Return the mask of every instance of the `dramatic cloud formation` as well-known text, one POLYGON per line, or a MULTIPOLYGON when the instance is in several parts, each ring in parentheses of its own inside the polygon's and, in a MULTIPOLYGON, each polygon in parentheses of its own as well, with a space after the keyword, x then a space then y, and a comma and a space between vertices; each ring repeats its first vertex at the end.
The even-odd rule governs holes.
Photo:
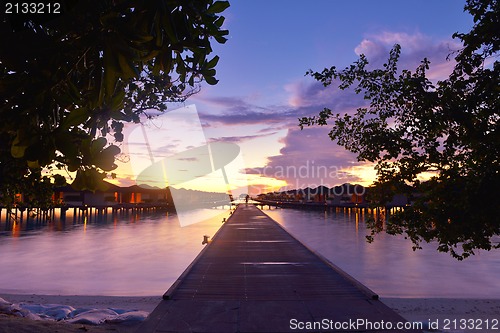
POLYGON ((265 112, 248 111, 244 112, 240 111, 232 113, 226 112, 222 114, 213 114, 201 113, 200 116, 203 122, 207 122, 209 126, 213 126, 214 123, 225 125, 260 124, 280 124, 288 119, 297 118, 298 116, 296 110, 286 111, 281 112, 277 111, 263 113, 265 112))
POLYGON ((290 107, 281 105, 264 107, 255 103, 248 103, 245 99, 237 97, 214 97, 199 95, 195 100, 205 104, 208 107, 200 109, 200 117, 203 123, 208 126, 221 125, 231 125, 268 124, 272 124, 281 123, 285 119, 296 117, 296 111, 290 107), (207 110, 213 110, 211 113, 207 110))
POLYGON ((443 79, 450 74, 455 64, 453 60, 453 53, 460 49, 461 45, 458 41, 451 39, 436 41, 427 36, 418 33, 411 35, 406 33, 392 32, 385 31, 377 34, 368 35, 355 49, 356 55, 365 54, 373 66, 380 66, 387 60, 390 49, 396 44, 401 45, 401 56, 399 64, 399 68, 405 68, 413 71, 425 57, 431 61, 429 73, 429 78, 435 80, 443 79))
MULTIPOLYGON (((375 173, 371 164, 358 162, 356 156, 330 140, 329 136, 330 126, 307 128, 301 131, 298 126, 299 118, 317 115, 325 107, 329 108, 335 113, 353 113, 357 108, 367 106, 367 101, 350 89, 340 91, 334 83, 327 88, 309 76, 305 76, 283 83, 281 93, 271 101, 265 99, 267 91, 256 91, 244 97, 236 96, 217 96, 203 91, 190 99, 190 103, 198 105, 200 120, 207 139, 211 142, 221 142, 234 143, 239 145, 246 164, 246 175, 253 192, 277 190, 280 186, 289 189, 295 188, 316 187, 320 185, 333 186, 348 182, 369 185, 375 178, 375 173)), ((413 34, 383 31, 379 33, 366 35, 354 49, 356 54, 365 54, 368 58, 371 68, 379 67, 386 62, 392 47, 397 43, 401 45, 402 51, 398 68, 413 71, 426 56, 432 62, 428 75, 433 81, 447 77, 452 70, 455 62, 446 60, 450 54, 461 47, 458 43, 450 39, 437 41, 420 33, 413 34)), ((178 150, 180 143, 173 140, 164 140, 159 149, 165 154, 178 150)), ((149 151, 136 149, 141 158, 147 158, 149 151)), ((134 173, 130 172, 123 173, 128 177, 134 173)), ((312 68, 320 72, 324 68, 312 68)), ((151 127, 162 127, 155 123, 151 127)), ((146 128, 147 133, 153 128, 146 128)), ((337 65, 332 62, 329 66, 337 65)))
POLYGON ((287 189, 311 187, 316 187, 320 185, 334 186, 347 182, 363 182, 362 178, 354 173, 359 170, 355 168, 364 164, 357 163, 354 155, 348 152, 331 141, 328 136, 329 128, 325 127, 318 128, 307 128, 302 131, 298 129, 290 129, 287 136, 283 140, 284 146, 280 151, 280 155, 269 157, 267 165, 261 168, 246 169, 247 174, 258 174, 264 177, 277 179, 286 181, 287 185, 287 189))
MULTIPOLYGON (((325 106, 332 109, 334 113, 352 113, 359 107, 366 106, 366 102, 351 89, 341 91, 334 86, 326 87, 310 78, 302 78, 285 86, 285 90, 289 93, 288 104, 293 110, 282 113, 276 113, 277 118, 269 115, 270 119, 290 123, 288 134, 281 142, 284 146, 280 151, 280 155, 268 157, 268 163, 263 167, 246 170, 250 174, 257 174, 286 181, 288 188, 294 188, 315 187, 321 185, 333 186, 347 182, 369 184, 375 179, 375 172, 371 164, 357 162, 355 155, 348 152, 331 141, 328 136, 330 126, 310 128, 300 131, 297 127, 297 117, 317 115, 325 106)), ((453 69, 454 62, 446 60, 450 54, 461 46, 452 40, 437 41, 418 33, 413 35, 393 32, 381 32, 383 33, 368 36, 356 47, 355 51, 358 55, 362 53, 367 56, 371 67, 378 67, 387 61, 390 49, 397 43, 402 46, 402 52, 399 64, 400 69, 409 69, 413 71, 426 56, 431 62, 431 68, 428 73, 430 78, 436 80, 446 78, 453 69)), ((258 121, 267 121, 264 116, 258 121)))

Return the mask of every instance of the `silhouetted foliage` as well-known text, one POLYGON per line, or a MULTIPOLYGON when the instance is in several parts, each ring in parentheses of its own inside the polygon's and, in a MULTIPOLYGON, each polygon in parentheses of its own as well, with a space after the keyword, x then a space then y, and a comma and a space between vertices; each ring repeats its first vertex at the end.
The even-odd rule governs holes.
MULTIPOLYGON (((376 205, 384 205, 395 192, 403 192, 412 197, 413 205, 392 216, 387 225, 386 231, 392 234, 405 234, 414 242, 414 248, 419 248, 422 241, 439 241, 438 250, 450 253, 459 260, 470 256, 477 249, 499 248, 500 219, 498 207, 498 196, 500 189, 500 123, 500 64, 498 60, 500 37, 500 9, 497 0, 480 1, 468 0, 464 9, 473 15, 475 25, 469 33, 455 33, 452 37, 462 40, 463 48, 454 54, 456 63, 453 72, 444 80, 434 83, 426 77, 431 63, 425 58, 414 72, 397 69, 401 46, 395 45, 382 69, 369 70, 367 58, 363 55, 351 66, 341 71, 332 66, 320 72, 311 71, 307 73, 326 86, 337 84, 340 89, 353 88, 356 93, 363 95, 369 106, 357 109, 356 114, 335 114, 329 109, 324 109, 316 116, 299 119, 301 128, 305 126, 334 124, 329 137, 348 150, 357 154, 359 161, 375 162, 378 175, 375 190, 376 205), (424 172, 434 172, 434 177, 422 183, 417 177, 424 172)), ((371 220, 369 224, 372 234, 369 239, 382 230, 379 222, 371 220)))
MULTIPOLYGON (((42 174, 42 168, 58 168, 77 173, 72 185, 79 189, 102 189, 104 175, 117 167, 114 163, 120 149, 115 143, 123 140, 123 122, 140 122, 140 116, 147 109, 166 110, 167 102, 181 101, 198 90, 201 80, 216 85, 215 70, 219 57, 209 57, 214 39, 219 43, 225 43, 227 31, 221 29, 225 18, 220 15, 229 5, 227 1, 197 0, 164 0, 154 1, 132 0, 63 0, 60 14, 6 14, 3 9, 0 19, 0 120, 0 201, 9 206, 13 193, 28 193, 36 188, 35 184, 49 184, 55 180, 42 174)), ((63 178, 54 179, 60 183, 63 178)))

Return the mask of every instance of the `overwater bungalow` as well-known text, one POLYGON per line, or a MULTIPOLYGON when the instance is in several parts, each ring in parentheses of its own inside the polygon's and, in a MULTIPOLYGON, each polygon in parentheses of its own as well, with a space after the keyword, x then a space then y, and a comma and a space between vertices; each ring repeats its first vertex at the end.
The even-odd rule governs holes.
POLYGON ((366 204, 367 202, 365 194, 366 194, 366 189, 360 185, 356 185, 345 183, 345 184, 331 188, 329 194, 327 202, 332 205, 341 206, 341 205, 358 204, 366 204))
POLYGON ((84 191, 76 190, 70 185, 55 188, 53 198, 55 202, 62 205, 75 207, 88 205, 89 206, 114 206, 124 204, 166 204, 173 201, 169 188, 164 189, 144 187, 135 185, 127 187, 122 187, 108 183, 108 189, 104 191, 84 191))

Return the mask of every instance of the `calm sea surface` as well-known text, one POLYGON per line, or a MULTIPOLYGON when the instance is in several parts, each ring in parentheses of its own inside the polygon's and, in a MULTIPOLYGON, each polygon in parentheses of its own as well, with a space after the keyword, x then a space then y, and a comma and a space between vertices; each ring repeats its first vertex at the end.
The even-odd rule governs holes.
POLYGON ((353 213, 349 214, 329 212, 318 212, 282 209, 266 211, 267 214, 279 222, 293 235, 313 250, 318 252, 371 289, 382 297, 446 297, 469 298, 500 298, 500 250, 490 252, 481 251, 475 256, 460 262, 445 253, 436 252, 437 244, 423 244, 423 250, 413 251, 409 240, 405 240, 403 236, 392 236, 380 233, 371 244, 367 243, 365 236, 369 234, 363 222, 364 215, 353 213))
MULTIPOLYGON (((0 225, 0 292, 76 295, 162 295, 196 256, 203 247, 201 243, 204 234, 213 235, 221 225, 222 218, 229 216, 227 211, 219 209, 220 214, 202 222, 181 227, 175 214, 159 214, 113 218, 109 217, 107 222, 75 223, 70 219, 65 223, 55 221, 40 227, 23 225, 7 227, 3 221, 0 225)), ((429 244, 419 251, 413 253, 410 242, 401 237, 380 235, 372 245, 365 242, 366 231, 362 215, 341 213, 277 209, 264 211, 310 248, 320 253, 383 297, 449 297, 500 298, 500 252, 481 252, 473 258, 459 262, 449 256, 435 251, 435 245, 429 244)), ((215 212, 200 210, 190 213, 194 221, 215 212)))

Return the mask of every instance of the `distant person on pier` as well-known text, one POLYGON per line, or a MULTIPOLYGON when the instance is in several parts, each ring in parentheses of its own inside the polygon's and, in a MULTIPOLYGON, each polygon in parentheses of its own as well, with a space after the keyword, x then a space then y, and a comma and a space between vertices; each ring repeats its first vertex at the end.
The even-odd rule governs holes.
POLYGON ((245 198, 245 203, 248 204, 249 199, 249 195, 247 194, 245 198))

